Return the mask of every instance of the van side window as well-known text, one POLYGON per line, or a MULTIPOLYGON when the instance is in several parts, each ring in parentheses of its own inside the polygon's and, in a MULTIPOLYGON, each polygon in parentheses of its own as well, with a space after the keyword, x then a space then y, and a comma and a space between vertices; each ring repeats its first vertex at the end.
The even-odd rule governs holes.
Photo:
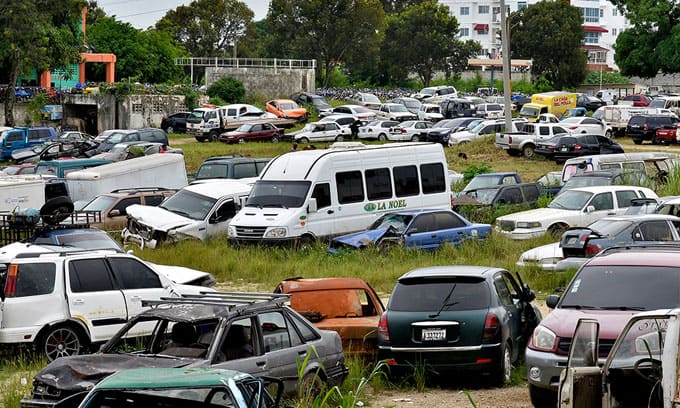
POLYGON ((369 169, 365 171, 365 180, 368 200, 374 200, 392 198, 392 190, 390 172, 388 168, 380 168, 378 169, 369 169))
POLYGON ((336 180, 338 199, 338 203, 343 204, 364 201, 362 176, 360 171, 351 171, 349 172, 342 172, 336 173, 336 180))
POLYGON ((393 167, 393 174, 396 197, 419 195, 419 187, 417 170, 416 166, 402 166, 398 167, 393 167))
POLYGON ((114 285, 105 259, 86 259, 84 260, 75 260, 70 262, 69 269, 69 279, 71 291, 76 293, 85 292, 92 292, 109 291, 114 290, 114 285))
POLYGON ((54 287, 56 272, 54 263, 32 263, 30 264, 22 264, 18 265, 18 270, 16 280, 16 285, 13 297, 21 297, 39 295, 52 293, 54 287))
POLYGON ((440 163, 432 163, 430 164, 424 164, 420 166, 421 179, 422 189, 424 194, 440 193, 446 191, 446 179, 443 165, 440 163))
POLYGON ((162 287, 159 277, 148 267, 135 259, 129 258, 114 258, 109 258, 109 262, 115 276, 122 289, 133 289, 158 288, 162 287))
POLYGON ((328 183, 322 183, 315 186, 312 194, 312 198, 315 198, 317 203, 317 208, 322 208, 327 207, 331 205, 330 184, 328 183))

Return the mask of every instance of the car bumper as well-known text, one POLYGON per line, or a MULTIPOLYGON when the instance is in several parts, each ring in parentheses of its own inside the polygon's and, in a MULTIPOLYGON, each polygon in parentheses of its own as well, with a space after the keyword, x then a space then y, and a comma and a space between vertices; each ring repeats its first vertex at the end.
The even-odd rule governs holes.
POLYGON ((519 240, 523 240, 540 237, 546 234, 546 229, 517 229, 510 231, 501 230, 497 229, 495 232, 502 234, 512 239, 519 240))
POLYGON ((148 240, 142 237, 141 235, 132 233, 126 228, 124 228, 121 233, 121 237, 124 245, 130 243, 134 244, 138 246, 142 249, 146 247, 151 249, 155 248, 158 244, 157 239, 152 239, 148 240))
POLYGON ((342 383, 349 374, 349 369, 345 364, 340 363, 334 367, 327 369, 325 373, 326 375, 327 381, 330 386, 334 386, 342 384, 342 383))
POLYGON ((538 387, 557 391, 559 384, 559 378, 562 371, 567 365, 568 357, 547 352, 542 352, 527 348, 525 356, 525 363, 527 371, 527 379, 530 384, 538 387))
POLYGON ((28 399, 22 399, 20 402, 20 408, 46 408, 55 406, 59 401, 55 400, 28 399))
POLYGON ((13 329, 6 328, 0 329, 0 344, 11 344, 26 343, 34 341, 38 333, 42 326, 38 327, 29 327, 11 328, 13 329))
POLYGON ((415 364, 421 363, 434 370, 449 371, 467 370, 474 371, 487 372, 499 362, 501 347, 500 343, 463 347, 424 347, 420 348, 404 347, 378 346, 378 360, 386 360, 389 366, 398 370, 413 370, 415 364))

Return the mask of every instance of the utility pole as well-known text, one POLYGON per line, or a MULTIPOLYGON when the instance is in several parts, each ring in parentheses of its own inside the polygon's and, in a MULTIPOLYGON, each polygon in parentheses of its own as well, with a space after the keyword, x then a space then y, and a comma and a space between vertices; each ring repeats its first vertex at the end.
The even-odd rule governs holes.
POLYGON ((511 86, 511 71, 510 40, 508 18, 506 10, 505 0, 500 0, 501 18, 501 32, 502 54, 502 70, 504 101, 504 106, 505 124, 506 132, 512 132, 511 86))

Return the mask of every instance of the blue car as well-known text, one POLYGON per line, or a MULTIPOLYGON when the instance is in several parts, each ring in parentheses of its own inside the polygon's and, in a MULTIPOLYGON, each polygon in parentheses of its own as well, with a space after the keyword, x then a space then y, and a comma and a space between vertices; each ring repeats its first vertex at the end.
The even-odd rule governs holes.
POLYGON ((344 248, 364 248, 373 246, 383 249, 395 244, 401 244, 408 248, 434 250, 447 243, 457 245, 468 239, 485 239, 491 232, 491 226, 487 224, 473 224, 454 211, 441 209, 429 209, 427 210, 410 210, 386 213, 374 222, 366 231, 340 236, 332 240, 329 252, 335 253, 344 248))

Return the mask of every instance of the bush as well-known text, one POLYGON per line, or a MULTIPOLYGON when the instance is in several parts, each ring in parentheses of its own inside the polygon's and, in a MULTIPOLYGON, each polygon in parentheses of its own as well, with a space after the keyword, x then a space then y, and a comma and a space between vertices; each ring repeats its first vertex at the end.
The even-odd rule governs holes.
POLYGON ((220 98, 224 101, 228 101, 230 103, 238 103, 243 102, 245 94, 245 89, 242 82, 236 79, 229 77, 224 77, 212 84, 206 91, 207 95, 212 98, 220 98))

